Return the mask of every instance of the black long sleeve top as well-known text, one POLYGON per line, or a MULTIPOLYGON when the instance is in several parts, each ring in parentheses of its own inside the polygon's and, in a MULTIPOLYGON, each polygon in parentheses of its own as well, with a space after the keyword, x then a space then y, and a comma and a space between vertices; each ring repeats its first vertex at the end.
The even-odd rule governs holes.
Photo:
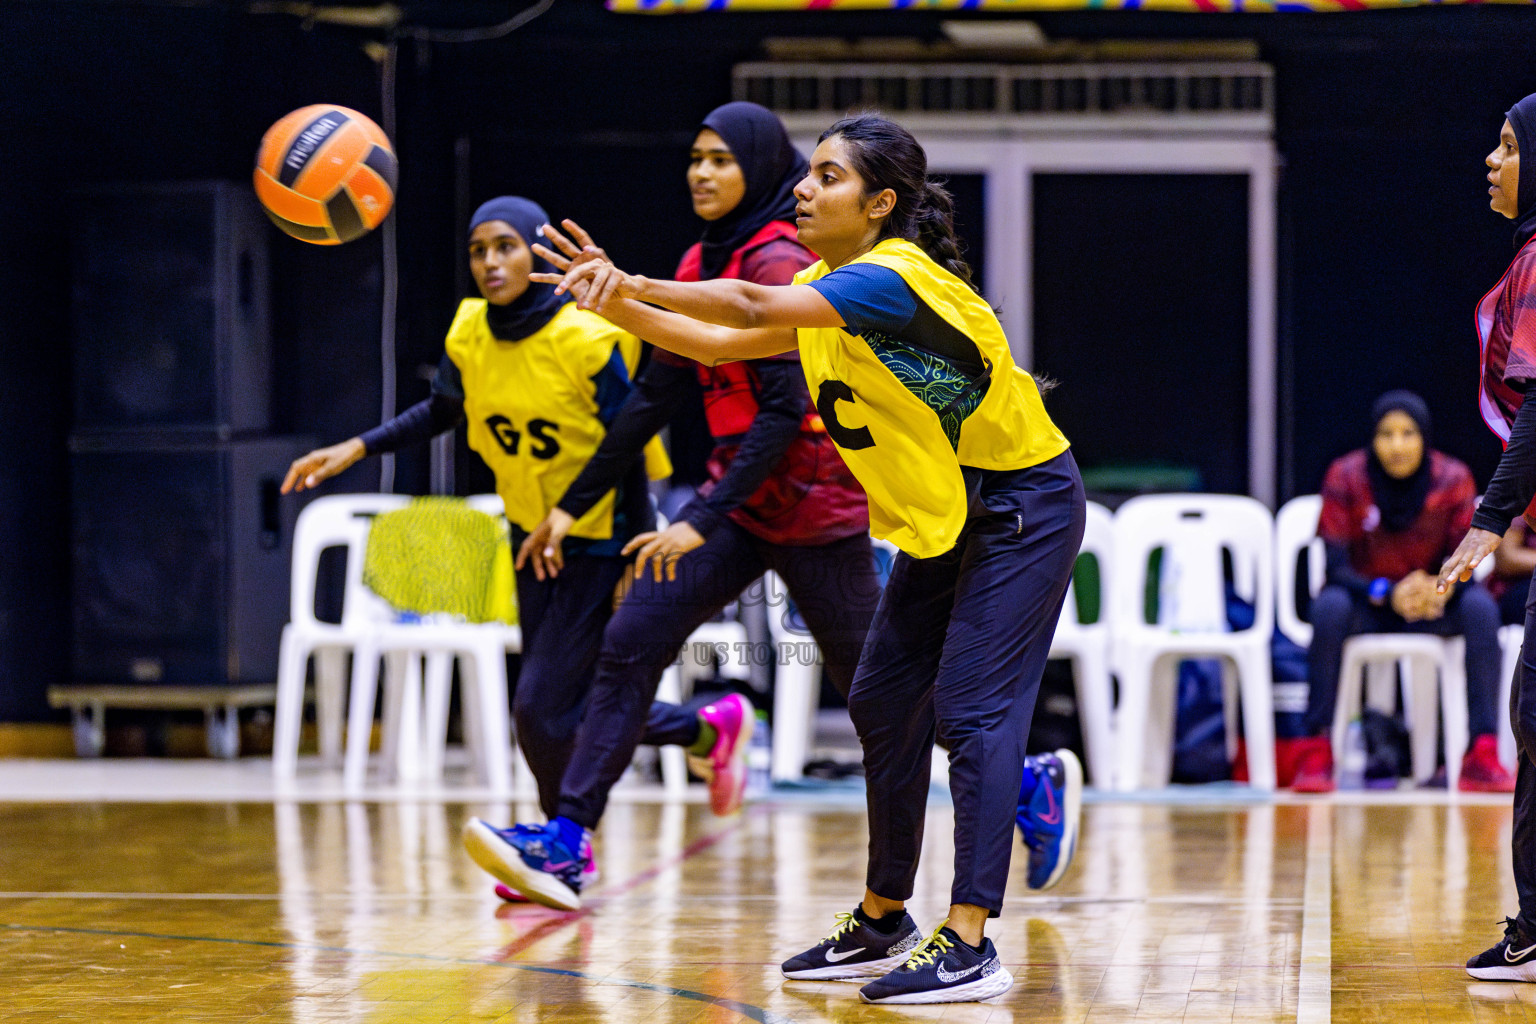
MULTIPOLYGON (((763 360, 753 363, 758 376, 757 413, 720 480, 707 496, 696 497, 678 516, 704 535, 760 488, 797 435, 804 412, 803 372, 797 361, 763 360)), ((635 387, 593 458, 568 488, 557 506, 578 519, 609 489, 652 436, 672 418, 698 380, 694 366, 661 357, 653 358, 637 380, 635 387)))
POLYGON ((1511 428, 1510 438, 1493 477, 1486 490, 1482 501, 1473 515, 1472 526, 1502 535, 1507 531, 1513 519, 1522 514, 1536 495, 1536 401, 1528 400, 1521 404, 1511 428))

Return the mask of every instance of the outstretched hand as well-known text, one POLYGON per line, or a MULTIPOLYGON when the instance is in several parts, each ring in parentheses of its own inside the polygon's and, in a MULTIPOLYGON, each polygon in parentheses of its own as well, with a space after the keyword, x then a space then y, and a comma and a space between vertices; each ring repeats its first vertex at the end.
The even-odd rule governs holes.
POLYGON ((355 437, 338 444, 314 450, 292 462, 280 487, 280 493, 285 494, 317 487, 321 482, 340 473, 361 459, 366 455, 366 449, 360 438, 355 437))
POLYGON ((1471 527, 1456 549, 1443 565, 1437 579, 1437 591, 1444 593, 1457 582, 1465 582, 1471 579, 1474 571, 1481 562, 1495 551, 1501 540, 1501 535, 1487 530, 1471 527))
POLYGON ((534 273, 529 278, 538 282, 556 284, 556 295, 569 292, 577 298, 579 308, 591 310, 601 314, 611 300, 640 297, 647 282, 646 278, 625 273, 614 265, 604 250, 595 245, 590 235, 571 219, 565 219, 561 225, 569 235, 563 234, 550 225, 544 225, 539 232, 554 245, 555 250, 540 244, 533 245, 533 251, 550 262, 560 270, 561 274, 534 273))

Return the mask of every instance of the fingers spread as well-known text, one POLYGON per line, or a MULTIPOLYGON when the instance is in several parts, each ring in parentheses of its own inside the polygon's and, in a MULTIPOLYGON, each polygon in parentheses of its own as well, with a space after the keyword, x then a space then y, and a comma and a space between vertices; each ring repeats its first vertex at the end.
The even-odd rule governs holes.
POLYGON ((583 248, 595 245, 589 233, 572 219, 567 218, 562 220, 562 225, 576 241, 583 248))
POLYGON ((657 537, 658 535, 656 531, 649 531, 638 534, 629 541, 621 550, 622 555, 628 555, 657 537))
POLYGON ((539 233, 547 239, 557 248, 568 257, 575 258, 580 252, 580 247, 574 243, 568 238, 550 225, 545 224, 539 229, 539 233))
POLYGON ((531 245, 531 250, 537 255, 547 260, 561 270, 566 270, 570 264, 570 259, 558 253, 539 243, 531 245))

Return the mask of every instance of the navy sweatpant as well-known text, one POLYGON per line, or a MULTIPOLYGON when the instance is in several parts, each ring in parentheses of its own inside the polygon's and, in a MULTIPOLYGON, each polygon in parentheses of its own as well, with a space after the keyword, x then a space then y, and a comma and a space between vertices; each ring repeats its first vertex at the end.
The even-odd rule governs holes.
MULTIPOLYGON (((512 714, 518 740, 537 782, 541 807, 548 819, 558 814, 560 786, 574 749, 576 733, 586 706, 604 630, 612 616, 614 588, 630 560, 621 556, 591 556, 570 557, 558 576, 539 582, 530 566, 517 573, 516 580, 522 636, 521 668, 513 690, 512 714)), ((698 737, 698 721, 693 711, 660 702, 652 704, 639 741, 651 745, 691 745, 698 737)))
POLYGON ((1084 529, 1085 499, 1074 459, 1068 452, 1042 465, 1019 471, 982 473, 980 501, 953 550, 926 560, 899 554, 880 603, 850 694, 850 712, 863 746, 870 833, 866 886, 877 895, 894 901, 911 898, 922 845, 932 751, 936 738, 948 747, 954 815, 955 872, 950 902, 986 907, 995 917, 1002 905, 1013 842, 1014 817, 1035 699, 1084 529))
POLYGON ((1512 862, 1519 902, 1518 924, 1522 936, 1536 936, 1536 585, 1531 585, 1528 598, 1521 655, 1511 687, 1510 718, 1517 749, 1516 788, 1513 801, 1512 862))
POLYGON ((1339 585, 1325 586, 1310 605, 1314 637, 1308 652, 1309 672, 1309 701, 1303 724, 1307 736, 1326 735, 1333 725, 1344 645, 1349 636, 1365 633, 1406 632, 1465 637, 1465 659, 1470 737, 1494 734, 1496 728, 1499 678, 1502 656, 1498 638, 1499 612, 1495 599, 1477 582, 1458 585, 1440 619, 1409 623, 1388 606, 1376 606, 1339 585))
POLYGON ((813 547, 778 545, 763 541, 728 519, 708 533, 704 544, 678 559, 675 580, 657 582, 649 568, 636 582, 609 623, 604 636, 588 706, 577 736, 577 751, 566 770, 557 813, 594 829, 606 806, 609 791, 623 773, 646 729, 646 708, 651 705, 661 677, 689 635, 770 568, 780 575, 824 656, 827 675, 846 696, 880 591, 868 535, 862 534, 813 547))

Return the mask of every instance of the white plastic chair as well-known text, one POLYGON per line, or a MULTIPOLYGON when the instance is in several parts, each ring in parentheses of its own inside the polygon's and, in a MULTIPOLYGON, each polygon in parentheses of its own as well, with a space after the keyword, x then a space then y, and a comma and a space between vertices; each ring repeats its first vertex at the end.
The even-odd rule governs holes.
MULTIPOLYGON (((774 702, 771 762, 771 777, 775 782, 799 780, 804 777, 804 766, 811 752, 818 702, 823 656, 810 633, 793 630, 784 621, 789 599, 787 587, 776 573, 768 572, 763 581, 764 599, 767 605, 770 636, 777 655, 774 689, 774 702)), ((899 550, 890 541, 870 538, 876 558, 894 559, 899 550)))
MULTIPOLYGON (((408 499, 397 495, 356 494, 322 496, 312 501, 300 512, 295 530, 290 585, 290 620, 281 633, 274 727, 273 770, 278 780, 291 780, 296 774, 299 737, 305 703, 305 675, 310 657, 315 659, 315 696, 321 755, 326 762, 340 763, 345 681, 345 659, 372 627, 369 610, 352 598, 363 590, 361 579, 364 547, 372 515, 404 505, 408 499), (317 619, 313 608, 322 552, 331 548, 344 548, 346 559, 342 614, 337 624, 317 619)), ((391 674, 401 669, 401 662, 393 663, 391 674)))
POLYGON ((1524 624, 1512 624, 1500 627, 1499 636, 1502 656, 1499 704, 1497 708, 1498 732, 1498 751, 1501 765, 1518 765, 1518 754, 1508 712, 1514 675, 1519 663, 1524 637, 1524 624))
POLYGON ((821 654, 810 633, 791 629, 785 620, 788 609, 788 590, 781 578, 771 571, 764 575, 762 585, 771 640, 777 654, 774 681, 774 707, 770 774, 774 782, 802 779, 809 753, 818 703, 821 654))
MULTIPOLYGON (((420 778, 441 779, 447 743, 447 729, 451 698, 452 669, 456 660, 460 662, 462 681, 466 670, 474 670, 474 659, 458 657, 454 651, 437 650, 426 653, 420 736, 420 778)), ((464 732, 475 770, 484 771, 479 765, 479 745, 474 738, 482 733, 474 717, 474 708, 466 693, 461 695, 461 709, 465 709, 464 732)), ((504 503, 497 493, 469 495, 464 500, 469 507, 499 519, 504 516, 504 503)), ((515 789, 520 792, 534 791, 535 785, 532 774, 520 752, 515 749, 512 753, 515 789)), ((521 653, 521 630, 519 625, 487 623, 499 631, 504 653, 521 653)))
MULTIPOLYGON (((1404 681, 1404 708, 1410 731, 1413 774, 1417 781, 1426 781, 1435 771, 1438 718, 1444 718, 1448 786, 1454 791, 1459 777, 1461 759, 1469 740, 1463 638, 1411 633, 1358 634, 1347 639, 1342 652, 1336 708, 1330 734, 1334 751, 1342 751, 1349 723, 1366 705, 1391 714, 1395 704, 1395 669, 1400 670, 1404 681)), ((1313 634, 1311 625, 1301 621, 1295 603, 1295 567, 1300 551, 1308 551, 1308 592, 1315 597, 1322 588, 1325 576, 1323 543, 1316 535, 1322 500, 1319 495, 1302 495, 1286 503, 1276 515, 1277 582, 1280 602, 1277 620, 1281 631, 1301 646, 1310 646, 1313 634)), ((1488 571, 1480 567, 1479 578, 1488 571)))
MULTIPOLYGON (((381 755, 387 778, 419 779, 425 766, 441 772, 441 747, 445 742, 449 657, 459 660, 464 733, 476 778, 499 793, 512 790, 512 743, 505 655, 513 635, 502 623, 470 623, 430 617, 422 621, 400 621, 392 608, 364 585, 359 569, 355 578, 349 571, 347 603, 364 609, 371 626, 355 646, 348 715, 348 739, 343 771, 345 788, 359 789, 366 779, 380 657, 405 659, 404 672, 386 674, 383 701, 384 734, 381 755), (423 693, 421 658, 429 659, 429 676, 423 693)), ((499 498, 492 507, 490 497, 478 498, 483 510, 499 515, 499 498)))
MULTIPOLYGON (((1314 627, 1302 619, 1297 601, 1296 569, 1301 553, 1306 551, 1307 595, 1314 598, 1321 590, 1327 577, 1323 542, 1316 535, 1322 499, 1317 495, 1301 495, 1286 503, 1276 514, 1277 627, 1281 633, 1303 648, 1311 647, 1314 627)), ((1361 703, 1389 714, 1395 710, 1397 659, 1386 657, 1366 661, 1363 697, 1352 688, 1347 698, 1352 710, 1345 723, 1357 713, 1361 703)), ((1402 666, 1405 676, 1414 669, 1410 661, 1402 666)), ((1420 645, 1426 653, 1440 654, 1429 650, 1433 645, 1420 645)), ((1348 677, 1353 681, 1359 672, 1348 677)), ((1415 654, 1411 649, 1404 657, 1415 654)))
MULTIPOLYGON (((1270 639, 1274 622, 1273 523, 1268 509, 1252 498, 1230 495, 1146 495, 1128 500, 1115 515, 1113 531, 1117 582, 1111 594, 1114 663, 1122 686, 1116 733, 1120 756, 1116 784, 1122 790, 1136 789, 1145 775, 1161 786, 1170 776, 1175 664, 1182 659, 1221 657, 1229 717, 1235 689, 1231 669, 1235 668, 1242 699, 1242 717, 1251 783, 1259 791, 1275 787, 1274 730, 1270 639), (1253 604, 1255 621, 1249 629, 1227 632, 1222 550, 1231 551, 1236 593, 1253 604), (1146 622, 1144 596, 1150 555, 1158 548, 1164 549, 1159 623, 1146 622)), ((1229 726, 1229 753, 1235 740, 1229 726)))
POLYGON ((1111 678, 1109 668, 1111 648, 1109 597, 1115 585, 1112 512, 1100 504, 1089 502, 1081 554, 1091 554, 1097 562, 1099 582, 1099 616, 1095 623, 1082 623, 1075 582, 1069 585, 1066 601, 1053 638, 1049 657, 1071 659, 1086 753, 1095 786, 1106 790, 1112 788, 1115 772, 1111 678))

